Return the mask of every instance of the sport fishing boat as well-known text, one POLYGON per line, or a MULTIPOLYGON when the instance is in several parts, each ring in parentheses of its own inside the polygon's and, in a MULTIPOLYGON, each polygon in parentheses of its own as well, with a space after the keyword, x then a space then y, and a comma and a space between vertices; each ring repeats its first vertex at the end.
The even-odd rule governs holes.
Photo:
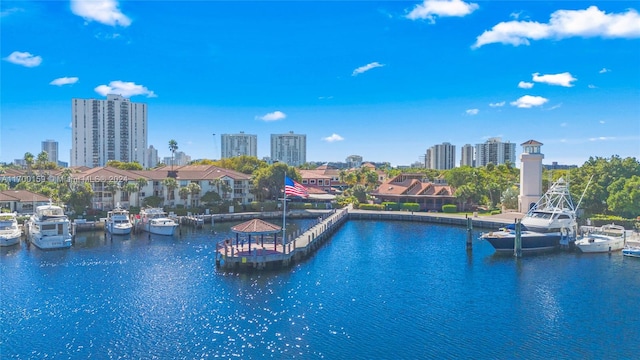
POLYGON ((69 248, 72 244, 72 237, 70 231, 70 222, 68 218, 61 207, 55 205, 51 204, 36 207, 36 211, 26 223, 25 227, 28 241, 41 249, 48 249, 69 248))
MULTIPOLYGON (((562 245, 568 246, 575 241, 577 230, 577 221, 576 216, 577 206, 574 206, 568 186, 564 179, 560 177, 528 212, 521 220, 521 251, 526 252, 536 252, 553 250, 562 245)), ((488 241, 497 252, 514 252, 516 233, 516 223, 495 231, 483 234, 480 238, 488 241)))
POLYGON ((18 226, 16 213, 2 213, 0 216, 0 246, 11 246, 19 243, 22 232, 18 226))
POLYGON ((118 206, 111 211, 107 212, 106 229, 110 234, 116 235, 123 235, 130 234, 132 230, 133 225, 130 220, 128 211, 124 209, 120 208, 119 203, 118 206))

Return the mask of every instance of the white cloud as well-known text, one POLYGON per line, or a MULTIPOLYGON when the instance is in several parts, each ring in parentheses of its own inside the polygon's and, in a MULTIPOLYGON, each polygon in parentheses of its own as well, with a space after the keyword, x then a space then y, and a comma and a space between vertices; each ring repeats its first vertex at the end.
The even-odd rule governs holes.
POLYGON ((522 81, 520 81, 518 85, 519 88, 528 89, 532 88, 534 85, 533 83, 522 81))
POLYGON ((572 76, 568 71, 563 73, 557 74, 541 75, 537 73, 532 74, 532 80, 535 82, 545 83, 551 85, 556 85, 566 87, 571 87, 573 86, 572 82, 578 80, 572 76))
POLYGON ((125 27, 131 25, 131 19, 124 15, 118 7, 119 5, 118 1, 114 0, 71 0, 71 10, 74 14, 82 17, 86 20, 92 21, 96 21, 102 24, 114 26, 119 25, 125 27))
POLYGON ((479 113, 479 109, 468 109, 467 111, 466 109, 466 114, 469 115, 477 115, 479 113))
POLYGON ((280 111, 273 111, 275 112, 268 113, 262 116, 256 116, 256 119, 265 121, 269 122, 270 121, 274 121, 281 120, 285 118, 286 118, 286 114, 280 111))
POLYGON ((602 68, 599 72, 601 74, 606 73, 611 71, 611 70, 606 68, 602 68))
POLYGON ((590 89, 594 89, 598 87, 592 84, 589 84, 588 87, 590 89))
POLYGON ((511 102, 510 104, 519 108, 530 108, 536 106, 540 106, 548 102, 548 99, 538 96, 537 96, 526 95, 521 97, 515 101, 511 102))
POLYGON ((560 103, 558 104, 553 106, 545 110, 549 111, 557 109, 561 107, 562 105, 562 103, 560 103))
POLYGON ((603 136, 599 137, 589 138, 588 140, 592 142, 599 141, 609 141, 616 140, 616 137, 606 137, 603 136))
POLYGON ((506 102, 504 101, 500 102, 494 103, 489 103, 489 106, 492 107, 502 107, 504 106, 506 102))
POLYGON ((144 86, 136 84, 132 82, 125 82, 119 80, 115 81, 111 81, 108 85, 101 85, 93 89, 99 94, 105 96, 109 94, 117 94, 127 98, 138 95, 145 95, 150 98, 158 96, 152 91, 151 91, 144 86))
POLYGON ((63 78, 59 78, 55 79, 48 84, 53 85, 59 86, 73 84, 77 82, 78 82, 79 78, 77 77, 61 77, 63 78))
POLYGON ((600 10, 595 5, 583 10, 559 10, 552 13, 548 23, 542 23, 531 21, 515 21, 501 22, 477 37, 476 42, 472 47, 476 48, 493 43, 511 44, 515 46, 522 45, 529 45, 529 40, 554 39, 560 39, 573 37, 632 38, 640 37, 640 16, 636 10, 630 8, 626 13, 608 14, 600 10))
POLYGON ((378 67, 383 67, 384 65, 377 62, 374 62, 357 68, 353 71, 352 76, 357 76, 357 75, 378 67))
POLYGON ((433 23, 435 22, 435 17, 462 17, 472 13, 474 11, 479 8, 478 4, 472 3, 466 3, 460 0, 425 0, 420 4, 416 5, 411 12, 406 15, 406 18, 413 20, 426 19, 433 23))
POLYGON ((39 56, 36 56, 28 52, 23 52, 15 51, 3 59, 9 62, 27 67, 35 67, 40 65, 43 59, 39 56))
POLYGON ((605 124, 605 121, 604 120, 600 120, 599 123, 601 124, 605 124))
POLYGON ((345 139, 343 137, 337 134, 333 133, 331 136, 323 138, 322 140, 327 142, 331 142, 342 141, 345 139))

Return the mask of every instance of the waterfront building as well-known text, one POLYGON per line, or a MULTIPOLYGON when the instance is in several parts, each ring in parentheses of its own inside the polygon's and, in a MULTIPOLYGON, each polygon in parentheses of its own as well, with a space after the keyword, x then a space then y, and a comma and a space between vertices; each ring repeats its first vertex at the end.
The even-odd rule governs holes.
POLYGON ((271 134, 271 161, 275 162, 276 161, 283 162, 290 166, 299 166, 306 163, 306 135, 300 134, 294 134, 292 130, 287 134, 271 134))
POLYGON ((469 166, 473 167, 475 165, 474 156, 474 152, 475 150, 473 146, 469 144, 465 144, 462 148, 461 151, 461 155, 460 166, 469 166))
POLYGON ((357 168, 361 167, 363 161, 363 157, 358 155, 351 155, 346 158, 345 162, 347 163, 347 168, 357 168))
POLYGON ((158 153, 157 149, 155 149, 153 145, 150 145, 148 149, 147 149, 145 153, 146 167, 149 168, 153 168, 157 166, 158 164, 158 153))
POLYGON ((58 164, 58 142, 54 140, 46 140, 41 143, 41 147, 42 151, 46 152, 48 156, 48 161, 53 163, 58 164))
POLYGON ((221 157, 222 159, 240 156, 246 156, 257 157, 257 135, 247 134, 241 131, 239 134, 221 134, 221 157))
POLYGON ((0 191, 0 209, 7 209, 11 212, 16 212, 20 214, 25 213, 32 213, 37 206, 49 204, 50 198, 27 190, 14 190, 8 190, 0 191))
POLYGON ((485 166, 489 163, 493 163, 495 165, 504 164, 508 162, 515 165, 516 155, 515 149, 516 143, 507 142, 502 142, 501 138, 497 137, 488 139, 484 144, 475 144, 475 167, 481 167, 485 166))
POLYGON ((429 182, 424 176, 424 174, 401 174, 386 181, 370 194, 382 202, 409 203, 418 203, 421 211, 442 211, 442 206, 448 204, 455 204, 456 200, 453 190, 449 185, 442 183, 429 182))
POLYGON ((443 170, 451 169, 455 167, 455 145, 454 145, 447 142, 435 145, 427 149, 426 158, 426 168, 432 169, 443 170))
POLYGON ((518 197, 518 212, 525 213, 538 201, 542 195, 542 161, 544 156, 540 151, 543 144, 534 140, 530 140, 520 145, 524 148, 520 158, 521 163, 520 170, 520 193, 518 197))
POLYGON ((91 202, 91 209, 111 210, 119 203, 124 208, 143 205, 145 197, 154 196, 162 198, 161 206, 170 206, 183 205, 187 207, 197 206, 201 203, 200 198, 210 191, 218 193, 222 200, 239 203, 243 205, 250 204, 254 199, 251 189, 251 182, 250 175, 210 165, 187 165, 183 166, 173 166, 173 173, 170 165, 148 170, 123 170, 112 167, 80 168, 70 176, 72 182, 88 183, 92 186, 93 196, 91 202), (198 194, 189 194, 188 199, 181 199, 179 195, 179 188, 187 186, 191 183, 197 183, 201 189, 198 194), (171 171, 174 175, 178 185, 175 189, 168 189, 163 182, 168 177, 171 171), (147 184, 139 187, 138 191, 129 193, 126 188, 127 184, 134 184, 139 186, 138 179, 145 179, 147 184))
POLYGON ((147 130, 147 105, 142 103, 135 103, 119 95, 109 94, 106 100, 72 98, 72 131, 71 166, 77 166, 98 167, 103 166, 110 160, 115 160, 123 162, 138 162, 144 167, 148 167, 145 156, 148 135, 147 130))
POLYGON ((172 166, 170 165, 177 166, 183 166, 189 164, 191 161, 191 156, 190 156, 185 153, 181 151, 176 151, 173 157, 169 156, 163 158, 163 162, 165 165, 172 166))

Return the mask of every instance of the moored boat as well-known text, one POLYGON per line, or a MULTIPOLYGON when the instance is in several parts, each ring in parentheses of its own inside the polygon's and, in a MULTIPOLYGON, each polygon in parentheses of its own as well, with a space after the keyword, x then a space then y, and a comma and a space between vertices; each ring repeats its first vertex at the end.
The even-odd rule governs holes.
POLYGON ((140 218, 142 229, 152 234, 162 235, 166 235, 170 236, 175 234, 175 229, 179 226, 173 219, 169 218, 162 208, 147 208, 140 211, 140 218))
MULTIPOLYGON (((577 230, 576 207, 573 203, 568 185, 563 178, 559 178, 527 213, 521 220, 521 251, 526 252, 538 252, 554 250, 561 246, 568 246, 575 241, 577 230)), ((480 238, 488 241, 497 252, 514 252, 516 235, 515 223, 495 231, 483 234, 480 238)))
POLYGON ((22 232, 18 226, 16 213, 2 213, 0 216, 0 246, 10 246, 15 245, 19 243, 22 232))
POLYGON ((122 208, 118 205, 117 207, 107 213, 107 218, 105 226, 108 232, 114 235, 125 235, 131 233, 133 225, 130 220, 128 211, 122 208))
POLYGON ((630 246, 626 245, 622 250, 622 253, 624 256, 640 258, 640 246, 630 246))
POLYGON ((613 252, 622 250, 625 246, 626 234, 626 230, 621 226, 613 224, 609 224, 596 228, 589 228, 580 238, 576 240, 575 244, 583 253, 590 253, 613 252))
POLYGON ((70 222, 68 218, 61 207, 51 204, 36 207, 35 212, 27 222, 25 226, 29 242, 42 249, 48 249, 69 248, 72 244, 72 237, 70 231, 70 222))

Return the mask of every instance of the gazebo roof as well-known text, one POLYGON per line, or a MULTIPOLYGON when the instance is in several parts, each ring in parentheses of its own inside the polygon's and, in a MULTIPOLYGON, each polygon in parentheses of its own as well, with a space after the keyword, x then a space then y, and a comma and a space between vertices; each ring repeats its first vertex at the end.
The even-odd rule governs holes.
POLYGON ((236 225, 231 228, 232 232, 236 233, 251 234, 271 234, 281 232, 282 228, 265 221, 258 219, 254 219, 249 221, 236 225))

